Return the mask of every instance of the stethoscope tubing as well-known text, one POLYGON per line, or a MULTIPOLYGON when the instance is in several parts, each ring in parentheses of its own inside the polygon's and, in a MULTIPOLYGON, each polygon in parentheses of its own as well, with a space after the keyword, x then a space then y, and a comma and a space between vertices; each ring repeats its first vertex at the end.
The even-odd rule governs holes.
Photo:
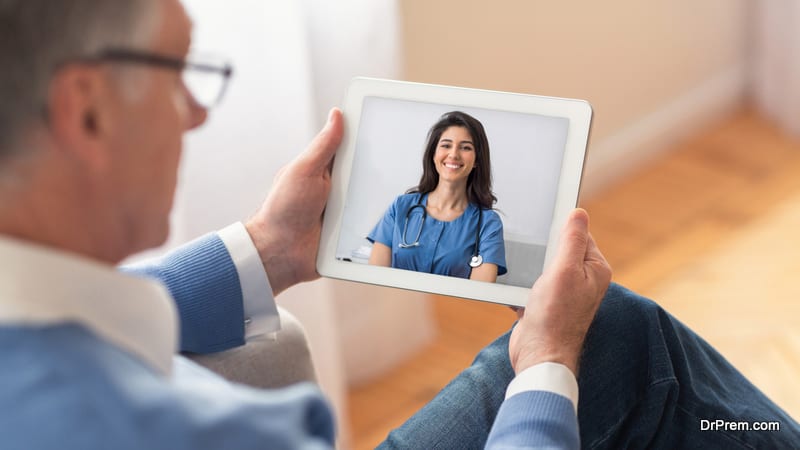
POLYGON ((420 203, 417 203, 408 210, 405 216, 403 232, 399 246, 401 248, 411 248, 416 247, 420 245, 419 239, 420 239, 423 227, 427 217, 427 212, 425 206, 420 203), (422 220, 416 237, 414 241, 410 244, 407 243, 407 227, 409 220, 411 214, 415 208, 422 208, 422 220))
MULTIPOLYGON (((401 241, 398 245, 399 248, 407 249, 420 246, 420 238, 427 216, 427 212, 425 206, 420 201, 407 210, 405 217, 403 231, 401 237, 401 241), (414 209, 422 208, 422 220, 415 239, 411 244, 407 243, 407 228, 410 216, 414 209)), ((483 257, 479 254, 480 244, 480 232, 482 224, 483 209, 478 205, 479 210, 478 223, 475 234, 475 242, 469 264, 471 268, 476 268, 483 264, 483 257)))

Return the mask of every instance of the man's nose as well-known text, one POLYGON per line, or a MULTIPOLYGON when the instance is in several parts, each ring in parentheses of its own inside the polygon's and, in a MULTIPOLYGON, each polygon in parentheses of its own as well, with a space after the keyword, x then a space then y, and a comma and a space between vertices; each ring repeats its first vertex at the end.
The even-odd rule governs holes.
POLYGON ((188 96, 189 112, 187 123, 187 131, 198 127, 204 123, 207 119, 208 115, 208 110, 197 102, 191 95, 188 96))

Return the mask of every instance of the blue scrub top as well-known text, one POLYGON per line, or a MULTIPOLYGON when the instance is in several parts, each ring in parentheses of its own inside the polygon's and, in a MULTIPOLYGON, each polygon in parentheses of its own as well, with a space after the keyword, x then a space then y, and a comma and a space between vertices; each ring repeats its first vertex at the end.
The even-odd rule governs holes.
MULTIPOLYGON (((422 272, 465 278, 469 278, 472 269, 469 265, 475 243, 475 234, 478 224, 479 206, 470 203, 462 215, 449 222, 440 221, 428 215, 423 226, 422 221, 423 213, 421 208, 415 208, 409 212, 417 204, 427 205, 427 195, 415 193, 401 195, 395 199, 382 218, 366 238, 371 242, 379 242, 392 249, 392 267, 422 272), (408 224, 404 242, 412 245, 422 226, 422 231, 419 238, 420 245, 409 248, 400 248, 405 221, 408 214, 408 224)), ((498 276, 507 273, 503 235, 503 226, 499 216, 495 211, 484 209, 479 252, 484 262, 498 265, 498 276)))

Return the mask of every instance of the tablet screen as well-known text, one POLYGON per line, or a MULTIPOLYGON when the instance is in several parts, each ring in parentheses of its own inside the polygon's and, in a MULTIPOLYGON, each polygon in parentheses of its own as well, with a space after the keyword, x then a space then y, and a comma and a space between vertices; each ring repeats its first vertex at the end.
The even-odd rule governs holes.
MULTIPOLYGON (((491 165, 491 181, 490 188, 497 200, 493 207, 497 219, 501 222, 505 273, 497 277, 498 283, 529 288, 541 273, 552 221, 569 123, 567 118, 370 96, 363 99, 360 121, 356 138, 349 186, 344 201, 344 209, 336 253, 336 259, 363 264, 368 264, 373 244, 370 234, 379 226, 398 196, 418 189, 424 170, 423 159, 430 129, 446 113, 460 111, 478 120, 483 126, 488 143, 488 159, 491 165)), ((403 223, 400 239, 407 245, 416 244, 416 235, 426 235, 434 220, 428 219, 423 224, 420 212, 401 208, 396 219, 403 223), (406 215, 409 220, 405 227, 406 215)), ((437 264, 423 256, 419 265, 403 263, 402 253, 414 252, 423 253, 426 241, 412 248, 398 250, 395 267, 422 271, 424 266, 437 264)), ((439 273, 455 276, 463 275, 464 270, 434 267, 439 273)), ((472 252, 460 261, 451 261, 449 266, 462 261, 467 267, 472 252)), ((465 230, 464 235, 473 236, 472 230, 465 230)))

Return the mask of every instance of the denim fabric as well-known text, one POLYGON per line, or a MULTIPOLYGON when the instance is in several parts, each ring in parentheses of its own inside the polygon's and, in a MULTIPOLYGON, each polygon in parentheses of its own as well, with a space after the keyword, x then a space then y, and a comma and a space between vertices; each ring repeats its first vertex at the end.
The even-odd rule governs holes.
POLYGON ((495 417, 505 396, 505 388, 514 376, 508 355, 508 332, 483 349, 476 357, 472 364, 447 385, 436 397, 399 428, 391 432, 387 439, 377 448, 386 449, 423 449, 428 450, 451 449, 467 450, 483 448, 495 417))
MULTIPOLYGON (((587 336, 579 377, 580 396, 578 410, 582 447, 592 449, 646 448, 655 449, 784 449, 800 448, 800 425, 761 393, 706 342, 656 304, 616 284, 612 283, 587 336), (739 422, 780 422, 780 431, 701 431, 703 419, 739 422)), ((480 352, 471 366, 444 388, 433 400, 399 428, 391 432, 381 449, 478 449, 484 446, 495 415, 504 397, 506 387, 514 375, 508 358, 506 333, 480 352)))
POLYGON ((588 334, 579 376, 580 396, 578 412, 583 447, 593 449, 643 448, 672 449, 789 449, 800 447, 800 426, 747 380, 704 340, 653 302, 617 285, 612 285, 588 334), (703 419, 742 422, 779 421, 781 431, 701 431, 703 419))

